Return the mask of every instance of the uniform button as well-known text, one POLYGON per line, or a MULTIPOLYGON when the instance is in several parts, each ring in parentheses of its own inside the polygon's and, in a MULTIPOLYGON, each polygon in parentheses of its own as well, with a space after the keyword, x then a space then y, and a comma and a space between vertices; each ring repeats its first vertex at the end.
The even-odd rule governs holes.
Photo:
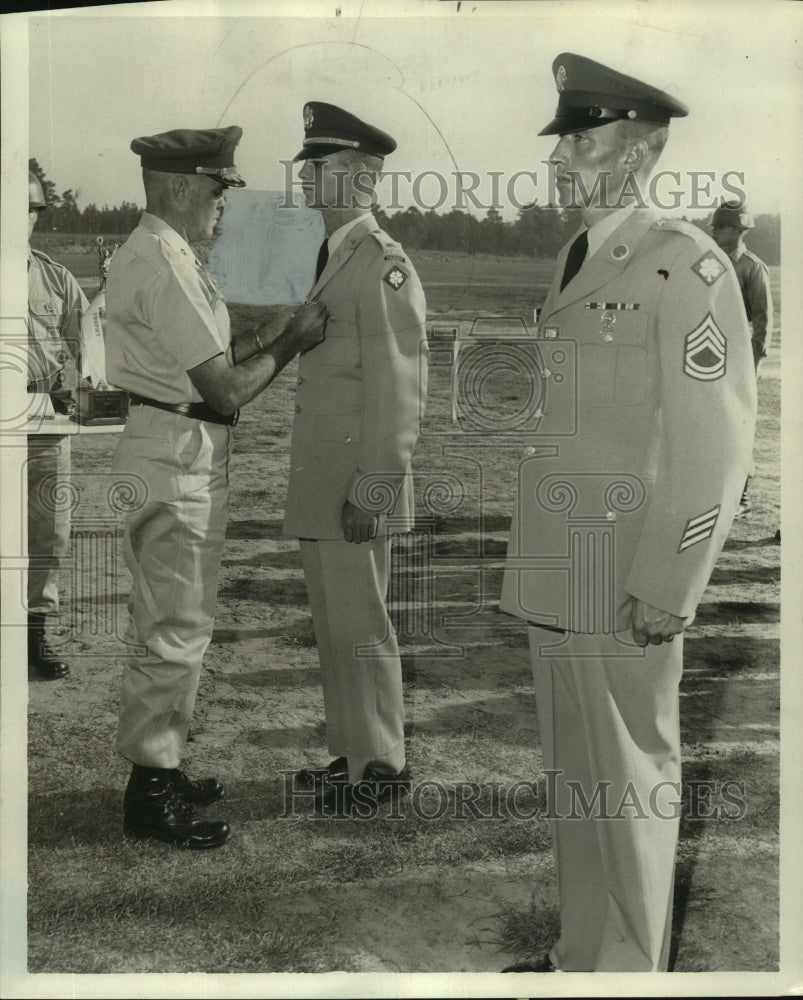
POLYGON ((528 457, 534 455, 536 450, 534 446, 526 446, 522 451, 522 457, 528 457))
POLYGON ((344 439, 345 443, 350 443, 352 439, 350 435, 346 435, 344 439))
POLYGON ((296 405, 295 408, 295 412, 298 413, 302 412, 302 408, 298 405, 296 405))
POLYGON ((552 373, 550 369, 546 368, 544 368, 543 373, 543 377, 547 379, 551 377, 552 373))
POLYGON ((606 512, 606 518, 609 520, 615 520, 616 516, 615 512, 609 510, 609 511, 606 512))
POLYGON ((297 379, 297 384, 299 385, 303 384, 305 380, 304 377, 300 376, 297 379))

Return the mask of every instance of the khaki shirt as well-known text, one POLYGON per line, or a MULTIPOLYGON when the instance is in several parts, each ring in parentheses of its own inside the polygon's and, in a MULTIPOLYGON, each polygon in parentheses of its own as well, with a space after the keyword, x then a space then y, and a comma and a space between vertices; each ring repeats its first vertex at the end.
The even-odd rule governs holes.
POLYGON ((763 261, 745 247, 740 247, 729 255, 734 266, 741 291, 748 321, 751 326, 752 347, 756 366, 766 355, 771 343, 773 326, 773 302, 770 287, 769 271, 763 261))
POLYGON ((28 260, 28 383, 41 382, 36 388, 46 392, 49 385, 63 370, 70 354, 80 369, 82 315, 88 307, 88 302, 76 280, 65 267, 55 262, 42 252, 30 248, 28 260))
POLYGON ((167 403, 202 402, 202 397, 187 374, 189 370, 226 351, 231 343, 228 312, 214 282, 185 240, 164 221, 144 212, 139 225, 111 260, 106 287, 106 369, 108 381, 119 388, 167 403))

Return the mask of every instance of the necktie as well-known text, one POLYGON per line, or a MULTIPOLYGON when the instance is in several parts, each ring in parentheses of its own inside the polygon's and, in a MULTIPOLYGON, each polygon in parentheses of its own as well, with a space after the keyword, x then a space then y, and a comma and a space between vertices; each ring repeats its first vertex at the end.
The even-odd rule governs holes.
POLYGON ((316 283, 325 267, 329 257, 328 244, 328 240, 325 239, 320 247, 317 259, 315 277, 316 283))
POLYGON ((565 287, 575 276, 579 270, 585 258, 588 247, 588 231, 584 230, 574 241, 570 248, 566 259, 564 271, 561 283, 560 289, 562 292, 565 287))

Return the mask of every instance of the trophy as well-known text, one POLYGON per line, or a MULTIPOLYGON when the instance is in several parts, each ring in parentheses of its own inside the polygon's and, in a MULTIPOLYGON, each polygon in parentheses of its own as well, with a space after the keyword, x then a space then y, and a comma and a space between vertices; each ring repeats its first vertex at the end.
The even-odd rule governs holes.
POLYGON ((118 244, 110 251, 104 244, 104 236, 98 236, 96 241, 98 250, 100 281, 99 290, 82 319, 82 358, 81 381, 77 390, 77 407, 75 418, 79 423, 88 425, 119 424, 125 423, 128 410, 129 394, 107 384, 105 370, 105 287, 110 263, 118 244))

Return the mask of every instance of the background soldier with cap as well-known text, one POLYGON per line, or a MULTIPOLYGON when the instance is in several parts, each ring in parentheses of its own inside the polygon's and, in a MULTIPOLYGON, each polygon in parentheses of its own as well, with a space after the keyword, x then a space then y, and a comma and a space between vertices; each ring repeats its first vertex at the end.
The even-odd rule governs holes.
POLYGON ((131 657, 123 670, 117 748, 133 765, 124 800, 124 829, 130 834, 158 839, 188 849, 219 847, 230 835, 226 822, 196 820, 191 807, 220 800, 224 791, 215 778, 192 782, 178 767, 193 711, 203 657, 213 630, 220 558, 225 532, 229 459, 238 408, 260 393, 295 355, 322 340, 326 311, 321 305, 304 306, 267 348, 235 368, 231 364, 228 312, 209 275, 189 245, 210 236, 224 205, 227 186, 244 186, 232 159, 242 131, 240 127, 204 130, 177 130, 134 140, 130 148, 141 157, 147 204, 139 225, 111 261, 107 285, 107 374, 111 383, 132 393, 129 417, 114 457, 113 469, 131 484, 131 512, 128 516, 123 550, 133 581, 129 602, 130 640, 144 648, 144 655, 131 657))
POLYGON ((667 969, 680 798, 679 682, 682 670, 682 632, 692 619, 732 520, 750 459, 756 404, 750 340, 736 278, 727 258, 697 227, 653 218, 651 211, 635 207, 665 142, 670 118, 687 114, 685 106, 667 94, 581 56, 562 54, 552 65, 560 96, 556 117, 540 134, 561 136, 551 156, 562 204, 579 204, 584 222, 581 232, 558 256, 556 274, 540 316, 539 337, 572 339, 577 345, 576 434, 566 438, 535 437, 533 455, 522 462, 500 607, 527 621, 559 890, 561 934, 548 956, 504 971, 657 971, 667 969))
POLYGON ((390 531, 408 531, 414 522, 410 460, 417 439, 420 408, 425 392, 425 296, 416 272, 400 246, 379 228, 370 211, 370 198, 385 155, 397 148, 393 138, 334 105, 310 101, 304 108, 305 139, 296 160, 304 161, 300 174, 307 204, 322 211, 328 238, 322 246, 312 295, 327 305, 331 315, 326 340, 300 360, 284 532, 298 537, 321 665, 329 752, 336 756, 324 772, 301 771, 297 780, 310 784, 317 778, 318 806, 323 812, 351 811, 358 785, 362 801, 372 802, 410 790, 410 773, 405 759, 402 678, 397 642, 385 603, 389 579, 390 531))
MULTIPOLYGON (((773 321, 773 302, 771 293, 769 273, 766 264, 745 246, 745 234, 755 226, 753 215, 749 212, 744 204, 724 201, 713 213, 711 224, 712 237, 719 247, 728 255, 735 269, 751 332, 756 377, 759 377, 761 363, 766 356, 772 339, 773 321)), ((749 477, 745 484, 736 517, 743 516, 749 513, 751 509, 748 492, 749 477)))
MULTIPOLYGON (((59 614, 58 568, 60 560, 68 555, 71 523, 69 506, 57 502, 59 483, 70 473, 70 441, 67 435, 29 435, 27 472, 28 508, 28 660, 40 676, 47 679, 63 679, 69 672, 69 665, 50 647, 45 630, 47 620, 59 614)), ((38 250, 28 247, 28 393, 47 393, 61 388, 65 380, 64 365, 71 354, 80 370, 81 322, 88 303, 78 283, 68 270, 38 250)), ((28 236, 29 240, 39 216, 47 208, 40 180, 29 170, 28 236)))

